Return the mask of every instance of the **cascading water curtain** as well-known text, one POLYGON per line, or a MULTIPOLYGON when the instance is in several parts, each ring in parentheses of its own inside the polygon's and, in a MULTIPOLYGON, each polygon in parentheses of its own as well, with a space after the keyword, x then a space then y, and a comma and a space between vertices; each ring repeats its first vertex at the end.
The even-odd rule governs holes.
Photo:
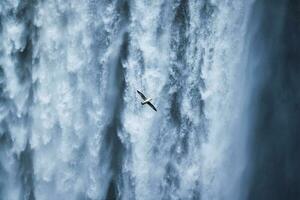
POLYGON ((107 199, 136 200, 235 200, 246 199, 245 171, 248 165, 247 142, 250 132, 250 100, 253 78, 248 61, 251 57, 251 38, 254 34, 249 34, 249 27, 252 22, 254 0, 73 0, 1 0, 0 7, 0 199, 7 200, 103 200, 107 199), (150 107, 142 106, 136 89, 153 98, 152 103, 156 105, 158 112, 154 112, 150 107))

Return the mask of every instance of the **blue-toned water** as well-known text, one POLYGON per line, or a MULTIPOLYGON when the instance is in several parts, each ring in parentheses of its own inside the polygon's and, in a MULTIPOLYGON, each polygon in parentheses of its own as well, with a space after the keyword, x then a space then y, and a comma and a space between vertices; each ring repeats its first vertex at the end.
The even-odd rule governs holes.
POLYGON ((255 21, 258 17, 253 17, 254 1, 232 0, 134 0, 130 1, 124 0, 1 0, 0 7, 0 200, 34 199, 39 200, 95 199, 152 200, 232 200, 246 199, 249 157, 248 148, 252 113, 250 103, 250 96, 257 85, 251 64, 255 66, 252 41, 257 29, 255 21), (142 106, 136 90, 141 90, 152 99, 159 112, 154 112, 150 107, 142 106))

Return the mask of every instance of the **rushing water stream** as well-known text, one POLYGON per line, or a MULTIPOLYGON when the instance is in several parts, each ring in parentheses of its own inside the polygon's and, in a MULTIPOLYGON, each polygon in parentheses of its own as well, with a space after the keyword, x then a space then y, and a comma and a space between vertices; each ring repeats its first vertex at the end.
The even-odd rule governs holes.
POLYGON ((249 106, 253 89, 256 85, 252 65, 256 66, 261 61, 253 61, 255 51, 252 40, 258 28, 255 22, 259 17, 253 15, 253 9, 261 6, 250 0, 101 0, 1 0, 0 5, 0 191, 0 200, 57 200, 89 199, 158 200, 232 200, 247 199, 246 181, 250 179, 246 172, 249 161, 248 148, 252 113, 249 106), (140 90, 152 98, 158 112, 140 104, 141 100, 135 90, 140 90))

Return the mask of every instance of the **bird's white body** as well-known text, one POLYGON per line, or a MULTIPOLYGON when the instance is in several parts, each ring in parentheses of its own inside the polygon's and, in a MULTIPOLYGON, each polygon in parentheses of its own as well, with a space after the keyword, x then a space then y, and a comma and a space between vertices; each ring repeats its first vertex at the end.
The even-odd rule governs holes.
POLYGON ((143 105, 151 101, 152 99, 153 98, 149 98, 147 99, 140 103, 142 103, 142 105, 143 105))

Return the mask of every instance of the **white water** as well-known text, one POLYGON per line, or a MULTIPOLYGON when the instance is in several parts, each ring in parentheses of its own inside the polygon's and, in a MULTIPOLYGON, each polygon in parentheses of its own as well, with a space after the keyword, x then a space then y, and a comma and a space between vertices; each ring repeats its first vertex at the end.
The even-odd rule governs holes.
POLYGON ((4 74, 1 78, 0 131, 1 142, 0 155, 0 199, 30 199, 32 194, 36 199, 105 199, 112 181, 119 199, 240 199, 243 192, 243 171, 247 162, 245 145, 247 137, 246 107, 247 103, 246 76, 248 14, 251 10, 251 2, 238 0, 224 1, 177 1, 155 1, 139 0, 133 1, 59 0, 31 1, 5 0, 0 3, 1 23, 0 65, 4 74), (137 89, 154 98, 153 102, 158 108, 157 114, 147 107, 141 107, 137 89))

